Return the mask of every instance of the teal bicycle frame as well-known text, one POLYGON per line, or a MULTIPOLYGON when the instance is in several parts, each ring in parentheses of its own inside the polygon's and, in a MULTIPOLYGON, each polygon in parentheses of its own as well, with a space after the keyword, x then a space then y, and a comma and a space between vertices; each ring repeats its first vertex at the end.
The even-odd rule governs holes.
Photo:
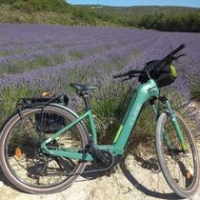
MULTIPOLYGON (((65 157, 73 159, 89 161, 93 161, 94 159, 92 155, 88 153, 85 154, 78 149, 59 149, 51 150, 53 149, 48 149, 47 144, 57 138, 67 130, 79 123, 81 123, 84 125, 82 120, 87 118, 89 122, 89 126, 91 130, 91 136, 94 142, 94 145, 101 150, 107 150, 114 156, 123 155, 127 142, 134 127, 136 123, 138 117, 141 111, 143 106, 146 102, 152 98, 158 97, 160 93, 159 89, 156 83, 152 78, 145 83, 141 84, 137 89, 132 98, 129 106, 120 126, 119 127, 114 140, 112 144, 106 145, 99 145, 97 139, 97 134, 92 111, 93 110, 89 109, 82 115, 78 116, 72 111, 68 107, 67 109, 76 116, 77 119, 58 131, 45 141, 42 144, 42 151, 48 154, 55 156, 65 157)), ((178 135, 182 135, 178 126, 176 118, 173 114, 171 107, 169 111, 172 115, 175 126, 178 131, 178 135)), ((182 141, 182 137, 181 138, 182 141)))

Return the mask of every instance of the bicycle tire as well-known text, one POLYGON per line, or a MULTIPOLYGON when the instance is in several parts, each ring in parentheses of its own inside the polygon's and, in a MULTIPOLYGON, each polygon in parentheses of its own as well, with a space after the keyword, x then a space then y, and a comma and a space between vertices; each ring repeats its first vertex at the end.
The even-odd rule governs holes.
MULTIPOLYGON (((45 130, 38 131, 38 113, 41 113, 41 108, 37 107, 34 108, 26 108, 21 111, 14 114, 7 120, 2 130, 0 144, 1 148, 0 155, 0 160, 3 172, 10 181, 14 185, 21 190, 30 193, 38 193, 47 194, 61 191, 70 186, 80 174, 84 171, 86 164, 85 162, 59 157, 48 156, 41 152, 41 142, 47 139, 50 133, 44 133, 45 130)), ((57 139, 51 144, 52 148, 70 147, 83 149, 88 143, 88 138, 87 140, 85 129, 82 123, 79 123, 70 129, 70 131, 57 139)), ((43 108, 43 117, 55 116, 59 116, 65 121, 65 125, 75 120, 78 117, 68 110, 61 108, 58 106, 49 105, 43 108)), ((55 118, 53 123, 57 122, 55 118)), ((44 125, 42 129, 45 129, 44 125)), ((57 128, 61 128, 58 125, 57 128)))
POLYGON ((186 152, 181 151, 182 148, 178 139, 170 117, 167 112, 161 114, 159 118, 157 123, 156 136, 156 150, 160 166, 163 174, 166 180, 170 187, 179 197, 186 198, 192 196, 196 191, 198 187, 199 183, 199 162, 198 151, 195 142, 195 140, 187 124, 180 114, 176 112, 175 113, 180 128, 183 134, 187 147, 188 148, 186 152))

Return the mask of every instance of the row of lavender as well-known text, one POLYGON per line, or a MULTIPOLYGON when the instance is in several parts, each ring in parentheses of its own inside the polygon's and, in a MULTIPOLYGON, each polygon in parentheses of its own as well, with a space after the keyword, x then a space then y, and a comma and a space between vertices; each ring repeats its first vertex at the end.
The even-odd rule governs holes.
POLYGON ((64 92, 68 86, 69 82, 75 81, 81 81, 87 83, 93 83, 102 85, 104 80, 111 79, 112 75, 124 70, 137 67, 142 67, 146 62, 154 59, 158 59, 164 56, 174 48, 182 43, 186 43, 186 49, 183 51, 188 55, 181 59, 177 65, 180 71, 180 77, 176 83, 177 87, 183 92, 188 93, 188 87, 186 87, 187 82, 183 75, 198 70, 198 64, 200 60, 200 35, 192 33, 173 33, 120 28, 96 27, 75 27, 67 26, 45 25, 6 24, 0 24, 0 91, 9 86, 16 87, 24 85, 33 89, 38 88, 54 90, 54 92, 64 92))

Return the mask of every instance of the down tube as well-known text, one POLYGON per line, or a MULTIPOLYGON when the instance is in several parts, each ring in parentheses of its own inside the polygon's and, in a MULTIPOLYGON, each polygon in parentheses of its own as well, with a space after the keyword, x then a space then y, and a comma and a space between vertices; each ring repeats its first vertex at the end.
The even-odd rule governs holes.
POLYGON ((156 84, 153 80, 149 80, 147 83, 140 85, 140 86, 136 92, 130 103, 130 105, 128 110, 120 127, 118 131, 115 139, 114 142, 115 147, 122 150, 123 149, 124 149, 131 133, 135 125, 140 112, 144 104, 150 97, 157 96, 159 95, 159 90, 156 84))

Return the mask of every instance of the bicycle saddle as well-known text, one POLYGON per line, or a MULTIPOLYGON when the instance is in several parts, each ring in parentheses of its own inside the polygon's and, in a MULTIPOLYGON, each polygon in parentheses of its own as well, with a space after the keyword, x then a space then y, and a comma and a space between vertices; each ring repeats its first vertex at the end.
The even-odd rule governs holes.
POLYGON ((98 88, 96 86, 86 85, 81 84, 77 83, 71 83, 70 86, 81 92, 90 90, 94 90, 98 88))

